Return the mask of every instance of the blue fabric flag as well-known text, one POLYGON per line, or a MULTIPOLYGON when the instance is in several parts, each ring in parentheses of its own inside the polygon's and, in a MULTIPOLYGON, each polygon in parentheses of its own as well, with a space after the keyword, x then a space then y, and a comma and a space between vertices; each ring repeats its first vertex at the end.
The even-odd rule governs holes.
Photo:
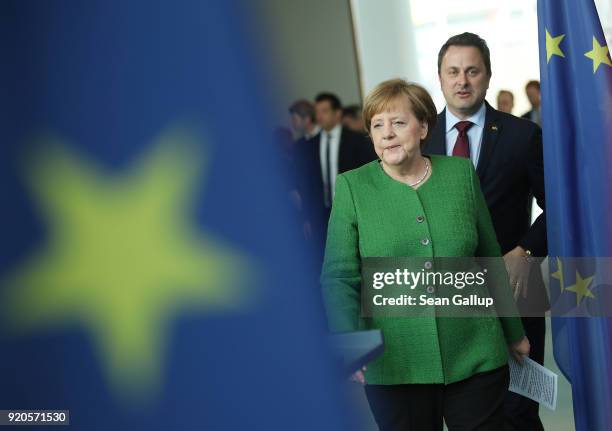
POLYGON ((0 225, 0 409, 49 409, 70 411, 71 430, 321 430, 354 429, 346 420, 336 367, 328 351, 323 310, 307 259, 298 245, 300 236, 285 190, 280 148, 274 146, 267 107, 273 98, 261 84, 271 72, 261 70, 248 2, 228 1, 73 0, 30 2, 15 0, 0 4, 1 66, 0 225))
MULTIPOLYGON (((538 8, 542 113, 546 185, 546 200, 549 253, 553 270, 551 281, 551 303, 563 303, 565 298, 571 298, 577 306, 598 302, 611 286, 601 285, 596 289, 592 283, 595 269, 582 267, 583 258, 612 257, 612 225, 609 221, 612 207, 612 78, 612 61, 593 0, 538 0, 538 8)), ((612 322, 609 317, 560 317, 556 315, 552 320, 554 352, 557 363, 572 385, 575 424, 578 431, 607 430, 612 422, 612 373, 610 364, 612 359, 612 322)))

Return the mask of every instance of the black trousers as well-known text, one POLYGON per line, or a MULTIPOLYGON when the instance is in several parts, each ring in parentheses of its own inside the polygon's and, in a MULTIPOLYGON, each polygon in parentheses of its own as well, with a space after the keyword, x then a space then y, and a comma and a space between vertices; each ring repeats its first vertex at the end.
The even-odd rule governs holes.
POLYGON ((447 385, 439 384, 372 385, 365 385, 366 396, 375 419, 381 431, 442 431, 444 419, 449 431, 498 431, 502 429, 504 418, 503 404, 509 383, 509 371, 507 365, 495 370, 477 374, 465 380, 447 385))
MULTIPOLYGON (((515 393, 508 391, 504 404, 504 408, 505 418, 503 431, 543 431, 544 429, 539 416, 539 404, 529 399, 515 393)), ((545 329, 545 317, 522 317, 522 323, 531 346, 530 358, 543 365, 544 359, 545 329)))

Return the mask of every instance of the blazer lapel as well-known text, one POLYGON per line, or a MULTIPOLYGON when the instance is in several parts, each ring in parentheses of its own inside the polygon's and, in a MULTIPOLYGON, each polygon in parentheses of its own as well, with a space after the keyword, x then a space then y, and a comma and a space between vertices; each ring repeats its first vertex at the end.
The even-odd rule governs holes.
POLYGON ((446 120, 445 116, 446 110, 443 110, 438 116, 436 125, 430 135, 426 144, 425 151, 428 154, 442 155, 446 155, 446 120))
POLYGON ((497 114, 497 111, 492 108, 487 102, 485 102, 486 106, 485 123, 482 140, 482 145, 477 166, 477 175, 482 179, 487 168, 494 151, 495 146, 502 128, 502 124, 497 114))

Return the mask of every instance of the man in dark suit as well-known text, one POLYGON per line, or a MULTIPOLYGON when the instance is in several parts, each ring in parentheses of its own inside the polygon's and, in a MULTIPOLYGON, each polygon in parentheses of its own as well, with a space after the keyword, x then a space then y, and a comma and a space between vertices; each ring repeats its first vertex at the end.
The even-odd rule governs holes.
POLYGON ((541 126, 541 101, 540 86, 540 82, 536 80, 532 80, 527 83, 525 89, 526 94, 529 101, 532 107, 532 109, 521 116, 521 117, 532 121, 541 126))
POLYGON ((313 243, 320 243, 320 262, 322 257, 327 227, 334 191, 335 181, 338 174, 357 168, 377 158, 372 144, 365 131, 359 133, 342 126, 342 106, 338 97, 331 93, 320 93, 315 100, 315 110, 317 123, 320 128, 320 132, 312 137, 299 140, 296 144, 296 162, 299 172, 298 190, 301 197, 303 207, 309 221, 309 234, 313 243))
POLYGON ((365 131, 359 133, 342 126, 342 107, 339 98, 331 93, 320 93, 315 100, 315 110, 317 123, 321 128, 318 134, 312 138, 299 143, 298 155, 304 174, 303 186, 312 201, 311 206, 322 206, 325 216, 325 225, 330 211, 334 191, 335 181, 338 174, 357 168, 368 162, 377 159, 372 144, 365 131))
POLYGON ((366 131, 359 133, 342 126, 342 106, 338 97, 331 93, 320 93, 315 99, 315 109, 317 122, 321 128, 316 147, 319 161, 319 170, 323 183, 323 196, 325 207, 330 209, 333 198, 335 181, 338 174, 357 168, 377 158, 371 142, 367 136, 366 131))
MULTIPOLYGON (((437 123, 426 145, 426 153, 443 154, 470 158, 476 168, 502 251, 513 289, 531 347, 530 357, 543 364, 545 325, 543 313, 549 306, 539 266, 534 264, 534 256, 546 256, 547 250, 545 213, 541 214, 531 227, 529 218, 530 194, 534 195, 541 208, 545 208, 541 128, 536 124, 493 109, 485 100, 491 76, 490 53, 485 41, 471 32, 451 37, 442 47, 438 57, 438 71, 441 88, 448 106, 439 115, 437 123)), ((509 392, 505 402, 506 430, 543 430, 538 414, 538 404, 521 396, 509 392)))

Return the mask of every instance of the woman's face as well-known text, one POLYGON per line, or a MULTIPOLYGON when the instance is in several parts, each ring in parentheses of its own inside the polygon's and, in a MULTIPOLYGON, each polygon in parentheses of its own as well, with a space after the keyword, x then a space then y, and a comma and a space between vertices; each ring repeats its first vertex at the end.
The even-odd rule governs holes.
POLYGON ((375 152, 385 165, 396 166, 411 162, 416 157, 421 156, 420 146, 421 140, 425 138, 427 134, 427 124, 419 122, 414 115, 407 97, 400 97, 391 103, 386 111, 377 114, 372 117, 370 132, 374 145, 375 152))

